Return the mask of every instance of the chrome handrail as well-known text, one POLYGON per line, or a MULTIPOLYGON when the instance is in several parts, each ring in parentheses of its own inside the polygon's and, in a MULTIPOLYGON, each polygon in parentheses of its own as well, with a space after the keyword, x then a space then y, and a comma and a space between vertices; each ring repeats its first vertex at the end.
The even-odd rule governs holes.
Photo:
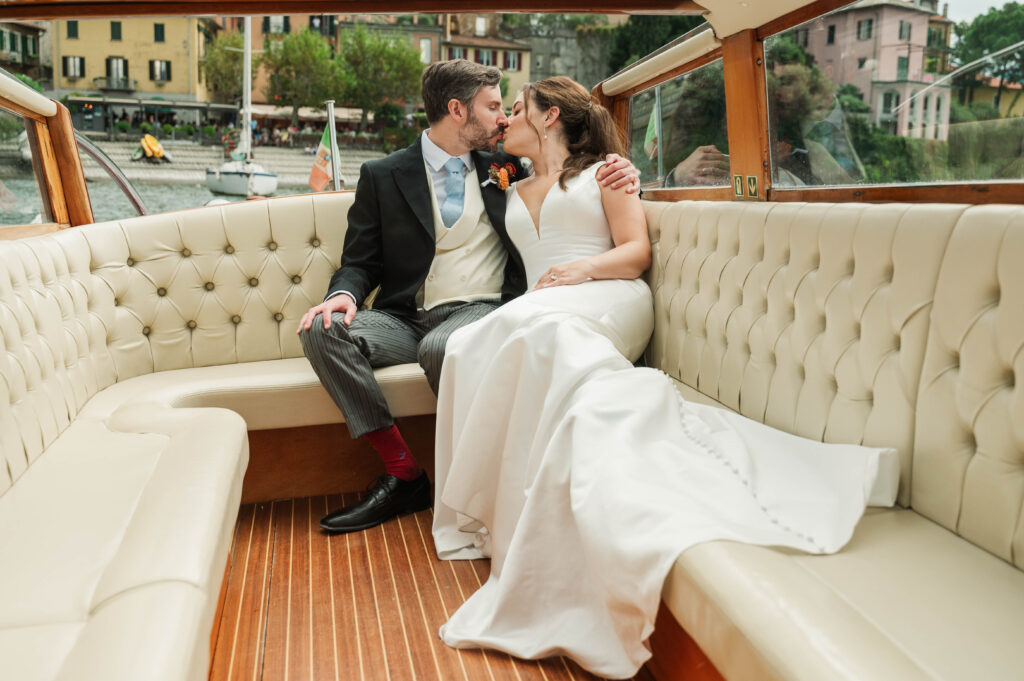
POLYGON ((147 215, 148 213, 142 198, 120 168, 103 151, 80 132, 75 130, 75 138, 80 150, 85 152, 97 162, 108 174, 124 193, 136 211, 138 215, 147 215))

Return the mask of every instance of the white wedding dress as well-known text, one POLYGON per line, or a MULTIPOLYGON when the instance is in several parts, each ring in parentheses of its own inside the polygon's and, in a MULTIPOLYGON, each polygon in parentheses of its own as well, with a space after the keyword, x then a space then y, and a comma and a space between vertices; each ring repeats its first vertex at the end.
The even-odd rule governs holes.
MULTIPOLYGON (((653 325, 652 294, 641 280, 602 280, 529 292, 452 335, 446 349, 437 409, 434 540, 442 559, 491 558, 490 579, 441 627, 441 638, 451 646, 496 648, 527 659, 566 654, 595 674, 611 678, 631 678, 650 655, 643 643, 652 631, 663 583, 678 554, 695 543, 715 539, 791 547, 817 553, 836 551, 847 542, 866 504, 892 505, 896 492, 899 465, 894 451, 819 443, 792 436, 723 410, 684 402, 664 373, 631 365, 647 344, 653 325)), ((569 181, 565 192, 555 185, 542 203, 539 232, 514 187, 507 191, 506 225, 523 257, 530 286, 549 268, 608 250, 613 245, 595 177, 597 164, 569 181)))

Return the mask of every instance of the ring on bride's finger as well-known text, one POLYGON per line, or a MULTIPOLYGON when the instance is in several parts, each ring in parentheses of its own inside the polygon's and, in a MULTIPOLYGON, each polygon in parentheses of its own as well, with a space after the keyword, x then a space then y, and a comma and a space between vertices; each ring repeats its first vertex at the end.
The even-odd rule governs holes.
POLYGON ((549 279, 552 281, 557 281, 558 277, 555 275, 553 274, 549 276, 549 279))

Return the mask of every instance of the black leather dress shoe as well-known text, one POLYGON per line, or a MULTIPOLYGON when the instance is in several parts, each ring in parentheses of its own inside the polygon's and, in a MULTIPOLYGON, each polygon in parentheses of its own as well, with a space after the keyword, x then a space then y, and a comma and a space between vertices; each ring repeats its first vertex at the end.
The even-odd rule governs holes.
POLYGON ((332 533, 344 533, 362 530, 376 526, 397 515, 424 510, 431 506, 430 484, 425 471, 418 477, 409 481, 404 481, 394 476, 386 474, 381 476, 373 487, 361 501, 324 516, 320 522, 321 528, 332 533))

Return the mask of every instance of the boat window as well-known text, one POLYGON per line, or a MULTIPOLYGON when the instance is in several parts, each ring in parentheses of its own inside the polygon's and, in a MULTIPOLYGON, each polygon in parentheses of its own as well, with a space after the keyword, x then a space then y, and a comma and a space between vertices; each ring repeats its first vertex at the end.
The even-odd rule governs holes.
POLYGON ((34 134, 32 121, 0 108, 0 177, 0 225, 20 225, 52 221, 48 213, 48 204, 43 201, 43 196, 33 163, 34 134))
POLYGON ((764 41, 770 138, 772 185, 777 188, 811 185, 894 184, 1007 180, 1024 179, 1024 98, 1015 67, 1024 48, 1024 35, 1001 35, 998 46, 984 39, 980 29, 972 42, 972 21, 954 45, 950 20, 913 6, 865 9, 855 4, 768 38, 764 41), (901 43, 863 39, 872 29, 877 36, 899 36, 901 43))
POLYGON ((729 185, 728 148, 725 95, 722 60, 717 60, 633 96, 631 100, 630 133, 632 137, 633 162, 641 171, 641 183, 647 186, 684 187, 729 185))

